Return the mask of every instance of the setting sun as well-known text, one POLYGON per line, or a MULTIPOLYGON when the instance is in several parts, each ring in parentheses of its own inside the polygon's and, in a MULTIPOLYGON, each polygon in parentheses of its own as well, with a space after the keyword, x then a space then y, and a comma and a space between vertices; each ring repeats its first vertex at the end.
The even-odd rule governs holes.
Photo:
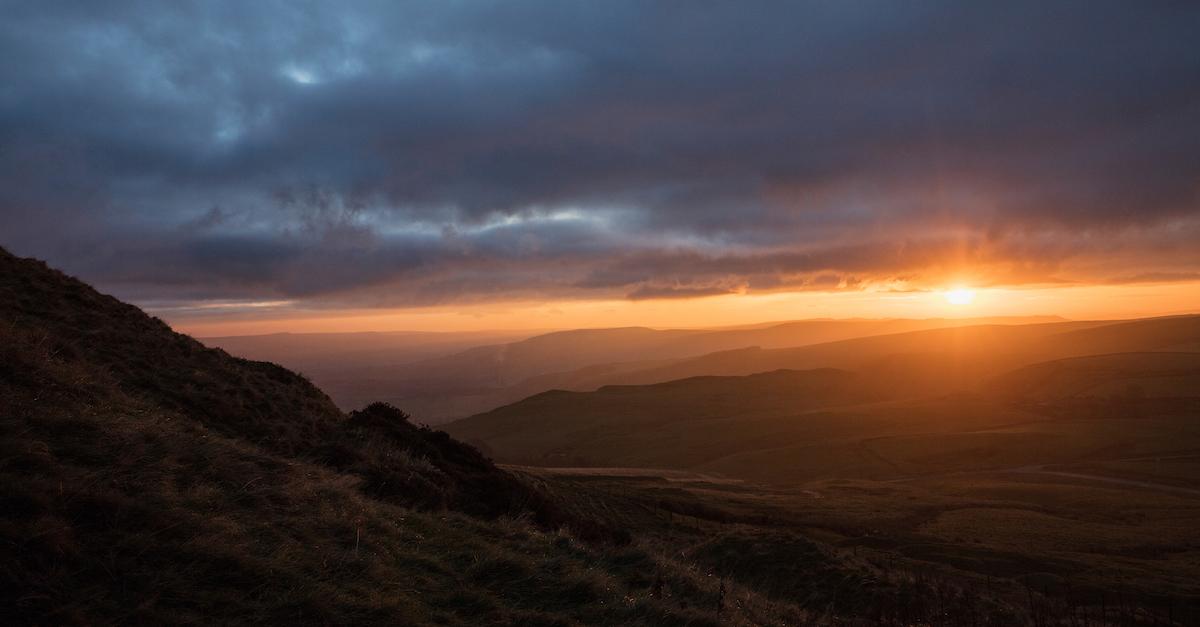
POLYGON ((974 299, 976 293, 972 290, 964 288, 955 288, 944 293, 946 299, 950 304, 957 305, 965 305, 970 304, 974 299))

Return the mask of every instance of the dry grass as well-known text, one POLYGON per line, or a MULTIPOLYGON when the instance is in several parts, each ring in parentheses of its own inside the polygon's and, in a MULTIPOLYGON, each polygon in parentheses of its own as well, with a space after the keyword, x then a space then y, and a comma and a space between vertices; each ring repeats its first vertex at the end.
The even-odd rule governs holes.
MULTIPOLYGON (((414 426, 396 409, 380 404, 344 417, 307 381, 276 366, 238 360, 200 346, 141 313, 43 266, 0 253, 0 538, 4 557, 0 573, 0 622, 7 624, 311 624, 716 625, 713 590, 692 584, 673 585, 680 603, 649 598, 644 571, 655 558, 605 527, 558 512, 554 502, 445 434, 414 426)), ((787 607, 724 617, 738 624, 784 623, 787 607)), ((691 581, 685 570, 668 570, 669 580, 691 581)))

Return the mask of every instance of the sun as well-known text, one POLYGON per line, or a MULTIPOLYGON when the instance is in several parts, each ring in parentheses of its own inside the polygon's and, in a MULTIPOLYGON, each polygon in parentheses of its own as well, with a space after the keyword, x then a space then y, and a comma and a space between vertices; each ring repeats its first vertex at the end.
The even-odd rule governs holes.
POLYGON ((955 305, 968 305, 974 300, 975 294, 973 290, 965 288, 955 288, 944 292, 944 296, 949 303, 955 305))

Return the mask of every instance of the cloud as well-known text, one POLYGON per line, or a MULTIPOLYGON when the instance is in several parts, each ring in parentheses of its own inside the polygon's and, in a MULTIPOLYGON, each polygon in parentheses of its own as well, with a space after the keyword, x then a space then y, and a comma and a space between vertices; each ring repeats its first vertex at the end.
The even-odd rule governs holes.
POLYGON ((935 1, 792 4, 749 10, 741 3, 714 3, 701 8, 628 2, 416 3, 149 3, 128 1, 88 5, 66 2, 12 3, 0 32, 0 81, 0 245, 47 259, 122 295, 143 299, 298 299, 318 307, 345 304, 382 306, 527 297, 692 297, 738 290, 856 289, 899 282, 917 288, 967 273, 981 283, 1104 282, 1115 276, 1194 276, 1200 265, 1191 245, 1200 217, 1200 90, 1200 8, 1188 3, 1017 2, 994 6, 935 1))

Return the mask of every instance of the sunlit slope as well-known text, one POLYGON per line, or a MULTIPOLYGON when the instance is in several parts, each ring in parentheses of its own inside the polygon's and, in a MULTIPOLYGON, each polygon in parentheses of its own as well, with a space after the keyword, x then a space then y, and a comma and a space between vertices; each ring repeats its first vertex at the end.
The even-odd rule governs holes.
MULTIPOLYGON (((994 359, 975 351, 898 353, 868 362, 861 373, 842 370, 780 371, 741 377, 701 377, 641 386, 609 386, 594 392, 548 392, 447 426, 454 435, 483 445, 501 460, 538 465, 653 466, 691 469, 768 482, 791 482, 838 477, 886 479, 931 473, 1004 468, 1184 450, 1200 446, 1196 378, 1196 355, 1173 353, 1144 353, 1074 358, 1023 366, 994 378, 987 373, 1040 354, 1081 350, 1079 336, 1068 330, 1065 338, 1041 326, 1017 330, 987 328, 916 334, 948 341, 967 338, 991 350, 1011 349, 994 359), (1026 402, 1023 397, 1071 398, 1082 394, 1102 399, 1097 402, 1026 402), (836 376, 837 386, 803 389, 799 384, 836 376), (969 384, 978 391, 947 394, 946 389, 969 384), (1129 394, 1130 377, 1137 379, 1139 391, 1129 394), (1063 393, 1047 394, 1057 386, 1063 393)), ((1195 318, 1126 322, 1097 346, 1181 346, 1192 340, 1195 318)), ((847 344, 862 350, 850 362, 879 349, 865 341, 818 346, 804 358, 837 356, 831 348, 847 344)), ((872 338, 893 348, 912 347, 911 338, 872 338)))
POLYGON ((1082 414, 1075 418, 1053 417, 981 400, 975 406, 957 401, 938 404, 907 404, 887 412, 902 419, 904 423, 888 422, 876 408, 865 408, 859 412, 837 411, 818 418, 832 422, 857 421, 859 429, 843 431, 839 439, 779 439, 780 446, 739 451, 690 469, 701 472, 716 473, 767 483, 789 483, 832 478, 904 479, 918 476, 993 471, 1011 471, 1082 462, 1190 454, 1200 447, 1200 428, 1194 412, 1189 415, 1110 417, 1104 414, 1082 414), (972 417, 969 429, 959 425, 964 415, 972 417))
POLYGON ((1002 375, 987 384, 989 389, 1006 394, 1034 399, 1141 396, 1155 398, 1189 397, 1200 395, 1200 353, 1170 352, 1139 352, 1086 356, 1033 364, 1002 375))
POLYGON ((593 393, 551 392, 446 426, 455 437, 484 446, 500 460, 546 466, 639 466, 709 470, 737 477, 771 482, 830 477, 889 477, 900 471, 863 444, 865 440, 925 433, 982 429, 1037 420, 1041 417, 979 397, 958 396, 919 402, 870 402, 871 393, 856 376, 838 371, 836 377, 858 390, 810 387, 805 391, 799 382, 814 376, 813 372, 780 371, 747 377, 699 378, 647 386, 606 388, 593 393), (751 379, 750 391, 738 385, 751 379))
POLYGON ((985 379, 1027 364, 1068 357, 1115 352, 1188 350, 1200 343, 1200 315, 1115 322, 1090 321, 1016 325, 982 325, 935 329, 861 338, 786 349, 751 348, 717 353, 665 363, 627 363, 550 377, 540 383, 568 389, 585 390, 612 384, 648 384, 694 376, 711 375, 736 376, 781 369, 842 368, 872 376, 878 385, 890 385, 896 394, 920 394, 972 389, 985 379))
POLYGON ((453 435, 474 443, 483 443, 487 450, 503 460, 542 464, 602 463, 612 465, 689 466, 724 454, 729 447, 754 446, 763 436, 769 438, 775 430, 760 432, 745 428, 746 421, 787 415, 807 409, 858 402, 872 395, 852 373, 828 369, 802 372, 781 371, 745 377, 701 377, 648 386, 613 386, 589 393, 553 391, 534 396, 518 403, 447 425, 453 435))
POLYGON ((594 365, 633 361, 660 360, 699 356, 714 352, 751 347, 770 349, 811 345, 853 338, 1002 321, 1027 324, 1028 318, 1004 319, 981 319, 960 320, 938 319, 907 320, 901 319, 869 320, 809 320, 785 322, 754 328, 718 329, 653 329, 639 327, 573 330, 543 334, 520 341, 479 347, 460 353, 421 362, 410 369, 408 375, 433 379, 455 377, 487 385, 511 385, 535 376, 569 371, 594 365))
POLYGON ((1064 359, 1030 365, 994 378, 983 385, 986 394, 957 395, 833 409, 830 418, 863 428, 841 441, 800 441, 766 449, 741 451, 695 468, 707 472, 725 473, 759 481, 796 480, 832 477, 892 478, 952 472, 1010 469, 1057 464, 1184 455, 1200 450, 1200 355, 1192 353, 1128 353, 1064 359))

